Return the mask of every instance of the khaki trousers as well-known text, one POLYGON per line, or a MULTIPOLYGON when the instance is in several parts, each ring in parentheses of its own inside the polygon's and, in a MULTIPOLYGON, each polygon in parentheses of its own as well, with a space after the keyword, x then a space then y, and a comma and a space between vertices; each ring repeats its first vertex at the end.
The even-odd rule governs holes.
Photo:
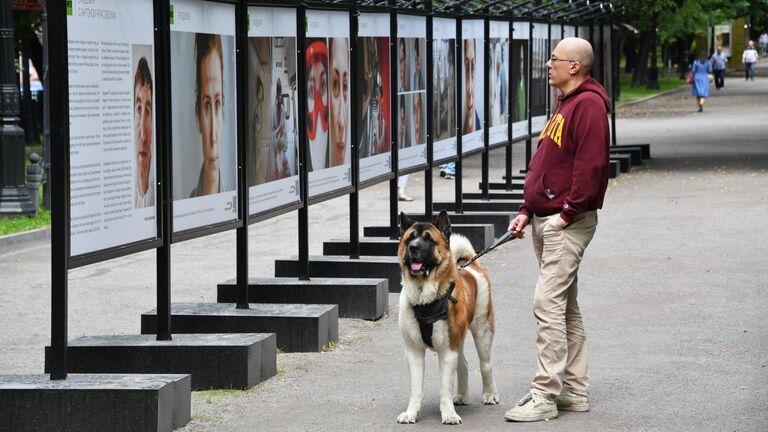
POLYGON ((532 389, 539 394, 553 398, 560 394, 564 385, 577 394, 588 396, 588 375, 586 338, 577 299, 577 274, 582 257, 595 232, 597 224, 597 210, 580 214, 563 230, 556 225, 559 214, 544 217, 534 216, 532 226, 534 248, 539 264, 540 271, 534 295, 534 314, 537 324, 538 371, 532 383, 532 389))

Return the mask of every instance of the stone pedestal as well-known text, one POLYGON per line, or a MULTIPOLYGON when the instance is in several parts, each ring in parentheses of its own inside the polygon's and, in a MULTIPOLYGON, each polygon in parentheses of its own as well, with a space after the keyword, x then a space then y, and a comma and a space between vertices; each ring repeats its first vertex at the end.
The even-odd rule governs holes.
POLYGON ((189 423, 191 410, 190 375, 131 375, 69 374, 66 380, 51 381, 49 375, 0 375, 0 430, 34 432, 65 431, 92 432, 111 431, 154 431, 169 432, 189 423))
MULTIPOLYGON (((276 347, 286 352, 319 352, 331 342, 338 341, 338 306, 322 304, 309 305, 295 304, 250 304, 250 309, 237 309, 234 304, 178 304, 171 305, 171 327, 174 334, 246 333, 276 333, 276 347)), ((156 310, 152 310, 141 315, 141 334, 155 334, 157 323, 156 310)))
MULTIPOLYGON (((302 281, 295 278, 249 278, 249 301, 253 303, 288 303, 311 304, 337 304, 339 317, 376 320, 389 310, 388 282, 386 279, 352 278, 312 278, 308 281, 302 281)), ((232 303, 237 301, 237 287, 234 279, 218 284, 217 295, 217 303, 232 303)))
MULTIPOLYGON (((174 334, 172 341, 157 341, 154 335, 121 335, 80 337, 68 343, 68 370, 75 373, 98 373, 102 374, 125 373, 148 374, 173 374, 178 373, 191 374, 191 385, 193 390, 221 389, 247 389, 276 374, 276 335, 267 333, 250 334, 174 334)), ((46 362, 45 373, 49 372, 50 347, 45 347, 46 362)))
MULTIPOLYGON (((364 278, 387 279, 389 292, 401 292, 401 270, 396 256, 386 257, 362 256, 358 259, 351 259, 347 256, 309 256, 309 277, 332 278, 364 278)), ((299 265, 298 256, 275 260, 275 277, 299 277, 299 265)))

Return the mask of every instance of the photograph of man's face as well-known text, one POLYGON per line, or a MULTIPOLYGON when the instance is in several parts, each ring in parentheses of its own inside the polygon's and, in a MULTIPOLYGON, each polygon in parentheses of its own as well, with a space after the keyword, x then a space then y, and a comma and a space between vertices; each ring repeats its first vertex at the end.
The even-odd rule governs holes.
POLYGON ((328 49, 324 39, 309 41, 306 53, 307 81, 307 132, 310 145, 310 153, 312 170, 322 169, 326 166, 327 154, 329 121, 328 117, 329 113, 328 106, 329 102, 328 95, 328 49))
POLYGON ((359 90, 358 115, 359 126, 357 130, 358 153, 359 158, 365 158, 383 153, 390 150, 389 111, 390 90, 389 79, 389 37, 360 37, 358 41, 359 50, 357 60, 359 69, 362 73, 362 78, 357 83, 359 90))
POLYGON ((404 92, 409 90, 408 82, 407 59, 406 44, 405 40, 401 38, 398 45, 398 54, 399 76, 399 85, 398 92, 404 92))
POLYGON ((475 71, 476 64, 475 39, 468 39, 464 41, 464 47, 463 51, 464 57, 464 75, 465 109, 463 125, 463 134, 474 132, 476 128, 475 119, 475 71))
POLYGON ((202 144, 203 165, 202 174, 202 190, 198 190, 198 195, 206 195, 220 192, 220 170, 219 161, 221 154, 221 135, 224 121, 223 114, 224 97, 223 90, 223 62, 220 35, 198 34, 196 40, 197 64, 197 122, 202 144))
POLYGON ((330 125, 331 133, 330 156, 330 166, 336 166, 344 163, 347 145, 347 135, 349 131, 349 54, 347 38, 330 38, 330 45, 331 50, 330 57, 330 125))
POLYGON ((422 144, 426 142, 426 139, 424 135, 422 103, 422 93, 413 93, 413 120, 415 135, 415 144, 422 144))
POLYGON ((527 119, 527 67, 526 69, 527 61, 527 40, 512 40, 512 56, 513 54, 512 64, 515 69, 513 73, 514 82, 512 88, 512 99, 513 97, 512 114, 513 122, 523 121, 527 119))
POLYGON ((136 154, 137 191, 136 208, 154 205, 152 183, 150 178, 152 158, 153 118, 153 87, 151 74, 146 57, 140 57, 134 77, 134 130, 136 154))

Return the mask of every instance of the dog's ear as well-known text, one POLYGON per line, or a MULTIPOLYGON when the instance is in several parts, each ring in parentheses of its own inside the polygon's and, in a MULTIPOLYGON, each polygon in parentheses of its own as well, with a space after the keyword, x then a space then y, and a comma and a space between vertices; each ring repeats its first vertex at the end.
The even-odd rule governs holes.
POLYGON ((434 224, 438 229, 445 237, 447 241, 450 241, 451 231, 451 224, 447 212, 444 208, 439 214, 434 224))
POLYGON ((404 212, 400 212, 400 221, 401 235, 408 229, 413 225, 417 222, 416 221, 409 218, 404 212))

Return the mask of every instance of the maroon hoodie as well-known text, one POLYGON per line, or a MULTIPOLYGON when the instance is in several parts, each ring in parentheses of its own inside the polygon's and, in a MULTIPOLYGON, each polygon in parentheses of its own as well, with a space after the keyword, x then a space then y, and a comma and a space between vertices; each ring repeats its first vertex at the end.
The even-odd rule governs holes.
POLYGON ((537 150, 530 163, 524 186, 524 202, 520 207, 519 212, 529 217, 533 214, 546 216, 558 213, 566 223, 571 223, 575 216, 586 211, 602 208, 605 193, 607 188, 609 171, 609 128, 607 114, 611 106, 606 90, 591 77, 587 77, 577 88, 567 94, 558 97, 559 104, 540 134, 537 150))

